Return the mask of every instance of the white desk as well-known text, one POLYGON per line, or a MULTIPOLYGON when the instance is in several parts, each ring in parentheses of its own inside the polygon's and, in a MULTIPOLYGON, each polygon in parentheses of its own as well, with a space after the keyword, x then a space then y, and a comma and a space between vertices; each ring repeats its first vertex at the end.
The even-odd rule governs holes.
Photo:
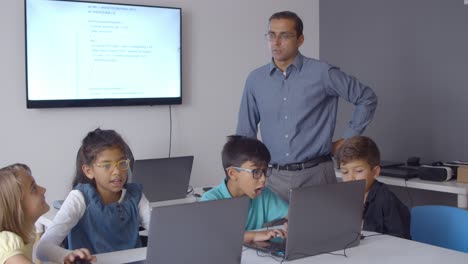
MULTIPOLYGON (((323 254, 319 255, 286 262, 284 263, 296 263, 345 264, 375 264, 379 263, 400 264, 409 264, 420 263, 429 264, 433 263, 460 264, 464 264, 468 263, 468 254, 425 244, 409 240, 402 239, 386 235, 380 235, 363 239, 358 247, 351 248, 346 250, 347 258, 343 256, 336 256, 328 254, 323 254)), ((145 259, 146 253, 146 248, 140 248, 96 255, 98 264, 114 264, 131 262, 145 259)), ((279 262, 269 257, 262 257, 258 256, 255 250, 244 248, 242 255, 242 264, 278 264, 279 262)), ((333 252, 342 254, 343 250, 333 252)), ((372 233, 367 232, 362 232, 367 235, 372 233)))
MULTIPOLYGON (((386 176, 380 175, 377 179, 382 182, 389 185, 419 189, 440 192, 455 194, 457 195, 457 206, 460 208, 468 208, 468 183, 461 183, 454 180, 443 182, 439 182, 422 180, 418 178, 413 178, 406 181, 404 179, 386 176)), ((341 179, 341 173, 338 171, 336 171, 336 176, 341 179)))

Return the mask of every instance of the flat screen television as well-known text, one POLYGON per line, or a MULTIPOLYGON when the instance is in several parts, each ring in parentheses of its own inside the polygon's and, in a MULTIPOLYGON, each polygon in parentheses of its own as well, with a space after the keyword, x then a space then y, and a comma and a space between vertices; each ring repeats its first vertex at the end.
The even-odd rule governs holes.
POLYGON ((111 106, 177 104, 182 104, 181 33, 181 8, 128 4, 62 0, 25 0, 26 80, 27 108, 111 106))

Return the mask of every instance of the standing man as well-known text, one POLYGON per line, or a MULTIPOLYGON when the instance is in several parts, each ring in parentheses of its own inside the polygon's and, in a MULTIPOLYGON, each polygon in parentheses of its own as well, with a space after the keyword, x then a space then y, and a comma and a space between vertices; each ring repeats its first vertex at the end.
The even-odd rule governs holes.
POLYGON ((262 138, 272 155, 271 164, 274 168, 267 185, 285 201, 289 201, 289 189, 296 187, 330 183, 336 183, 336 178, 331 156, 338 148, 344 139, 332 142, 336 121, 338 101, 340 97, 355 105, 352 118, 344 134, 345 138, 361 134, 372 119, 377 105, 377 98, 372 89, 361 83, 355 78, 346 74, 336 67, 302 55, 298 50, 304 41, 302 20, 294 12, 284 11, 272 15, 269 20, 269 29, 266 36, 272 56, 272 62, 251 72, 246 81, 238 117, 237 134, 256 138, 259 124, 262 138))

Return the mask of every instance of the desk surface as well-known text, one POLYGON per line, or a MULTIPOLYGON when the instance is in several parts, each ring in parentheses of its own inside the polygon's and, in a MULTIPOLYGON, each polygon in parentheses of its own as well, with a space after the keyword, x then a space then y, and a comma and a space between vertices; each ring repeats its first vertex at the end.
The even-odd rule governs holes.
MULTIPOLYGON (((426 190, 433 191, 448 193, 456 194, 458 200, 457 206, 461 208, 468 208, 468 183, 463 183, 453 180, 441 182, 422 180, 418 178, 414 178, 407 180, 400 178, 379 175, 377 179, 381 182, 390 185, 404 187, 426 190)), ((335 171, 338 178, 341 178, 341 174, 339 171, 335 171)))
POLYGON ((447 181, 441 182, 422 180, 418 178, 413 178, 406 181, 402 179, 386 176, 378 176, 379 181, 381 181, 387 184, 392 185, 406 187, 416 188, 435 191, 467 195, 468 193, 468 183, 461 183, 454 180, 447 181))
MULTIPOLYGON (((324 254, 286 262, 287 263, 299 263, 348 264, 363 264, 389 263, 407 264, 422 263, 426 264, 435 263, 465 264, 468 263, 468 254, 425 244, 409 240, 402 239, 386 235, 379 235, 364 238, 358 247, 351 248, 346 250, 347 257, 324 254)), ((96 255, 98 264, 119 263, 124 263, 146 259, 146 248, 140 248, 96 255)), ((242 256, 242 264, 278 264, 278 261, 261 253, 257 254, 256 250, 244 248, 242 256)), ((334 252, 342 255, 343 250, 334 252)), ((367 232, 362 232, 367 235, 372 233, 367 232)))
MULTIPOLYGON (((446 181, 442 182, 422 180, 418 178, 412 178, 406 181, 401 178, 379 175, 377 179, 382 182, 390 185, 406 187, 421 189, 458 194, 468 195, 468 183, 462 183, 455 180, 446 181)), ((342 177, 340 172, 336 170, 336 175, 339 179, 342 177)))

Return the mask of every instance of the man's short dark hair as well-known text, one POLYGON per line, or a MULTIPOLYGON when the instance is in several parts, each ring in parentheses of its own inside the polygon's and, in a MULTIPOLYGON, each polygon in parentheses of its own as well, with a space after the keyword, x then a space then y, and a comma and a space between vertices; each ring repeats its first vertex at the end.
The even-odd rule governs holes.
POLYGON ((222 160, 223 168, 225 169, 232 166, 240 167, 244 163, 248 161, 253 163, 258 166, 267 166, 271 159, 270 153, 265 145, 259 140, 254 138, 243 136, 236 135, 232 135, 227 137, 227 141, 224 146, 222 152, 222 160))
POLYGON ((364 136, 356 136, 346 139, 335 155, 337 162, 338 167, 342 164, 346 164, 353 161, 357 160, 361 160, 365 161, 373 168, 376 166, 380 165, 380 152, 375 142, 371 138, 364 136))
POLYGON ((301 19, 296 13, 289 11, 281 11, 283 12, 278 12, 273 14, 269 19, 269 22, 274 19, 288 19, 294 21, 295 25, 295 29, 297 36, 298 37, 299 37, 303 35, 303 23, 301 19))

